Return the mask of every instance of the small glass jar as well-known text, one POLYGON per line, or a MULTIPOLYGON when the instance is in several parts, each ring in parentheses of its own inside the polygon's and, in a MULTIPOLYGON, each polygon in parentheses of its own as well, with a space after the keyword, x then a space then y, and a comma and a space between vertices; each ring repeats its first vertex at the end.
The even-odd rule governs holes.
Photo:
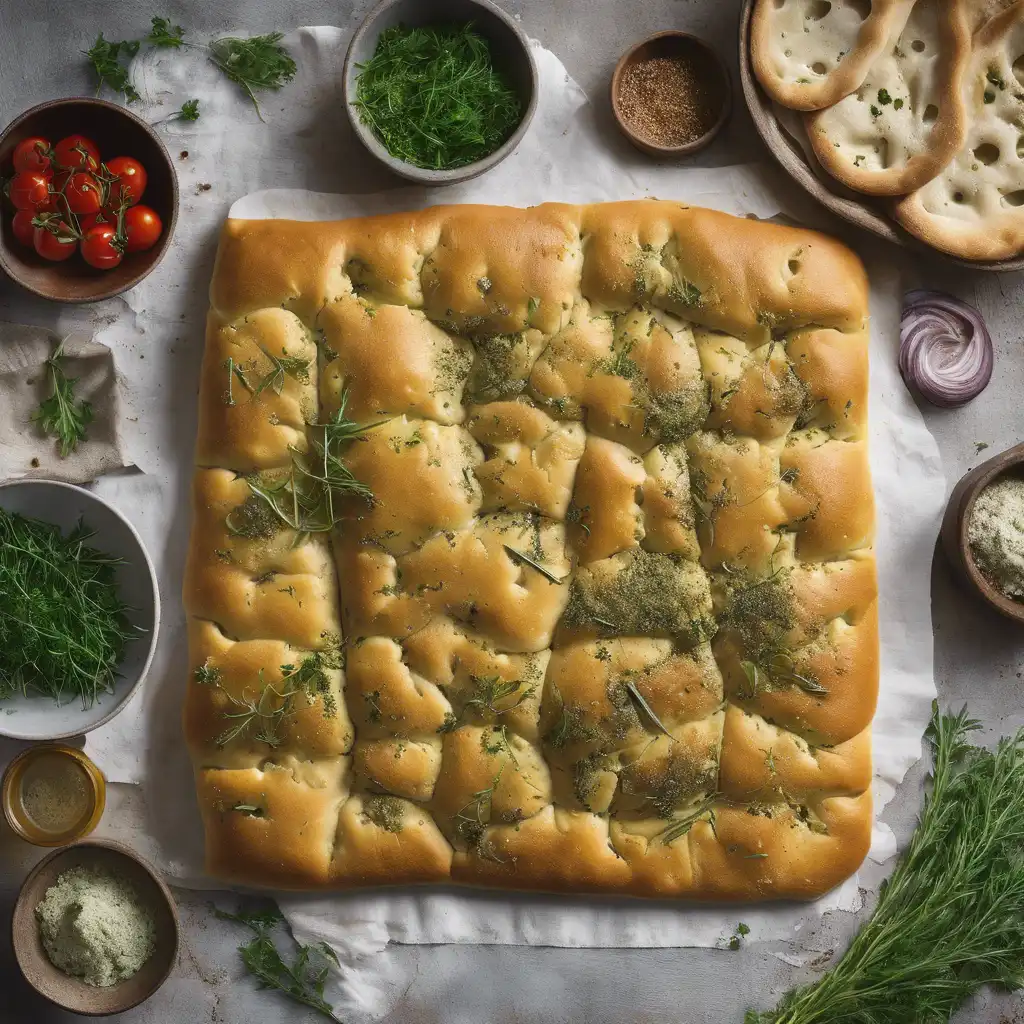
POLYGON ((96 765, 80 750, 62 744, 46 743, 28 748, 10 762, 2 778, 2 800, 4 814, 13 831, 23 839, 37 846, 58 847, 77 841, 93 831, 101 819, 105 804, 105 779, 96 765))

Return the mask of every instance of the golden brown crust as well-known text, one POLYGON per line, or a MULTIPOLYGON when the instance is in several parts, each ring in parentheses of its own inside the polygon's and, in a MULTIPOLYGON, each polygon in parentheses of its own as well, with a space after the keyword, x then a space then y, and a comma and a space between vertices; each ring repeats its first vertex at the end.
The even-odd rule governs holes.
POLYGON ((865 3, 838 0, 828 5, 809 0, 758 0, 751 20, 750 43, 752 63, 759 82, 772 98, 783 105, 797 110, 815 110, 831 106, 860 87, 874 60, 899 33, 916 0, 867 0, 868 12, 864 17, 865 3))
POLYGON ((857 257, 827 237, 664 202, 648 201, 581 207, 551 204, 529 210, 466 206, 328 224, 228 221, 220 243, 201 386, 193 533, 184 583, 192 669, 184 712, 213 875, 249 884, 306 889, 447 880, 513 888, 717 899, 807 898, 827 890, 856 868, 870 841, 870 731, 878 673, 872 498, 866 451, 867 282, 857 257), (332 532, 301 532, 287 501, 271 511, 297 460, 315 458, 320 424, 342 411, 367 433, 344 451, 345 465, 376 497, 338 499, 332 532))

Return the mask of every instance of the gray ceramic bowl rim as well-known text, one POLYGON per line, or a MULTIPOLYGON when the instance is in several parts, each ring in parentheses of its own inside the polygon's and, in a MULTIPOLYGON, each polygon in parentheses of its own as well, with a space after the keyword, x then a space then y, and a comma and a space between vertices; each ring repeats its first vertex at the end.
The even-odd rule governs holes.
MULTIPOLYGON (((109 722, 126 707, 148 674, 154 659, 161 620, 161 604, 158 580, 151 557, 135 527, 115 506, 87 489, 65 482, 41 479, 37 480, 19 480, 0 482, 0 491, 16 488, 41 485, 63 488, 86 496, 86 498, 107 509, 126 526, 143 557, 153 594, 153 626, 149 638, 149 645, 143 665, 137 677, 118 702, 100 719, 84 727, 54 734, 39 742, 72 738, 92 731, 109 722)), ((21 737, 4 731, 2 720, 0 716, 0 736, 17 739, 21 737)))
POLYGON ((14 117, 0 132, 0 144, 14 130, 27 120, 42 111, 73 103, 86 101, 124 116, 146 132, 157 143, 167 162, 172 185, 171 209, 172 213, 169 221, 165 221, 163 233, 160 240, 161 248, 159 255, 148 268, 123 285, 102 292, 88 298, 74 299, 55 299, 16 277, 0 249, 0 266, 11 281, 30 293, 45 299, 71 305, 99 302, 124 293, 137 285, 157 268, 169 252, 179 213, 179 188, 176 170, 165 143, 151 124, 133 112, 113 102, 92 96, 70 96, 56 98, 37 104, 14 117))
POLYGON ((515 35, 529 64, 532 87, 530 101, 515 132, 494 152, 479 160, 461 167, 444 170, 422 168, 392 156, 375 135, 361 120, 355 107, 349 84, 354 68, 354 54, 358 45, 372 32, 379 16, 400 0, 380 0, 366 16, 352 37, 347 51, 342 74, 343 88, 343 99, 348 117, 357 136, 370 153, 402 177, 424 184, 453 184, 478 176, 502 161, 515 150, 525 135, 538 106, 539 79, 536 63, 528 39, 511 17, 491 0, 466 0, 498 17, 515 35))

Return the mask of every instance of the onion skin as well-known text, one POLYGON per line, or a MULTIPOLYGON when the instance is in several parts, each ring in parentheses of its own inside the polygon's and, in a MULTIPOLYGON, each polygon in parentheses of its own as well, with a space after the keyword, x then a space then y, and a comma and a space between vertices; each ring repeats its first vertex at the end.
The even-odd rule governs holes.
POLYGON ((991 378, 994 360, 993 342, 979 310, 950 295, 930 290, 914 290, 905 294, 900 330, 899 370, 907 386, 930 403, 943 408, 956 408, 969 402, 984 390, 991 378))

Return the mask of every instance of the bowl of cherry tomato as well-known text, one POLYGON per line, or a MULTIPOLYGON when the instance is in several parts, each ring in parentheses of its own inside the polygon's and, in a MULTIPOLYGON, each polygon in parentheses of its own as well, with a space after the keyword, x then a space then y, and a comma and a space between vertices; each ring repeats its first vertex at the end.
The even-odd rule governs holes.
POLYGON ((19 115, 0 135, 0 179, 4 183, 0 204, 0 268, 19 285, 44 298, 71 303, 100 301, 133 287, 157 266, 169 246, 177 215, 178 189, 174 166, 162 142, 148 123, 124 108, 99 99, 71 98, 46 102, 19 115))

